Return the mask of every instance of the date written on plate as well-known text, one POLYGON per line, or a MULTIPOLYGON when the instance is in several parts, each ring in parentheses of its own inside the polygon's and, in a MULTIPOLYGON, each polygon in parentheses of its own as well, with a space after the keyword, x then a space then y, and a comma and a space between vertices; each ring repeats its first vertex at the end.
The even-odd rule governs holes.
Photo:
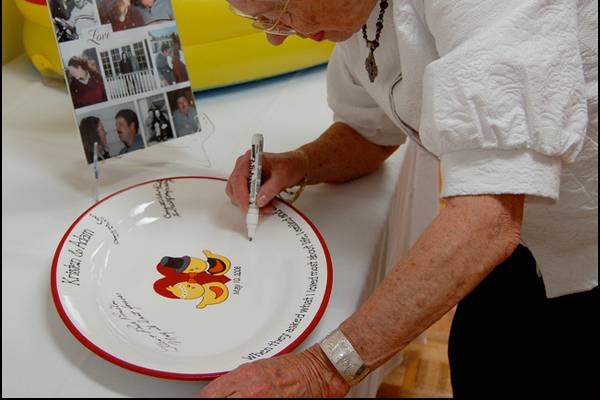
POLYGON ((241 274, 242 274, 240 266, 235 266, 234 269, 234 280, 233 278, 234 285, 234 289, 233 294, 235 295, 239 295, 243 287, 241 284, 241 274))

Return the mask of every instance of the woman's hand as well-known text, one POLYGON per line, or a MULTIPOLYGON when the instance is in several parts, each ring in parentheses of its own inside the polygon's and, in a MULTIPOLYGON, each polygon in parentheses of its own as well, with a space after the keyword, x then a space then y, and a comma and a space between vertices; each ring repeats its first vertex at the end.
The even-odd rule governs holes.
POLYGON ((284 397, 310 397, 314 398, 335 397, 344 397, 351 388, 337 372, 317 345, 305 351, 242 365, 235 370, 217 379, 204 388, 199 397, 269 397, 273 398, 284 397))
MULTIPOLYGON (((299 154, 295 152, 288 152, 284 153, 264 153, 262 163, 262 179, 261 188, 257 196, 257 204, 262 213, 268 214, 273 212, 272 200, 283 190, 299 183, 306 174, 307 165, 305 159, 299 154)), ((234 169, 229 178, 227 183, 226 192, 233 204, 240 208, 242 212, 247 213, 249 204, 249 190, 248 186, 250 162, 250 151, 248 151, 237 159, 234 169)))
MULTIPOLYGON (((263 153, 262 185, 257 197, 257 204, 262 213, 273 213, 271 202, 275 196, 285 189, 297 185, 304 177, 309 176, 308 184, 327 183, 337 184, 347 182, 367 175, 378 169, 385 160, 396 150, 399 146, 382 146, 374 144, 363 137, 350 126, 340 122, 336 122, 325 131, 318 139, 301 147, 299 151, 294 151, 283 153, 263 153)), ((228 181, 226 192, 233 203, 246 213, 248 209, 249 196, 248 191, 248 182, 250 162, 250 150, 238 159, 228 181)))

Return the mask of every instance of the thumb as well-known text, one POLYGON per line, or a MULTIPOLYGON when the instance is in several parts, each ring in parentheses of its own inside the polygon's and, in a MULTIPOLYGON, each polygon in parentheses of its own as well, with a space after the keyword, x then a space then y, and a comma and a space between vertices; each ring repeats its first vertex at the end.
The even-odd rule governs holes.
POLYGON ((282 190, 282 185, 280 181, 276 178, 272 178, 268 180, 261 188, 257 196, 257 204, 260 209, 265 206, 277 196, 282 190))

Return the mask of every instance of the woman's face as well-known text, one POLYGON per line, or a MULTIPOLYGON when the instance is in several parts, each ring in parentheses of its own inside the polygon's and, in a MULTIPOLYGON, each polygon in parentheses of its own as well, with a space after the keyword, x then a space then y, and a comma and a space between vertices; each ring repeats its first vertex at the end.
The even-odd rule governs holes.
MULTIPOLYGON (((378 0, 289 0, 287 11, 281 18, 281 24, 294 29, 299 37, 320 41, 326 40, 337 42, 349 39, 352 35, 360 30, 367 20, 378 0)), ((273 21, 279 18, 285 4, 285 0, 228 0, 233 6, 248 15, 257 16, 263 16, 273 21)), ((270 41, 274 44, 280 44, 285 40, 286 36, 268 35, 270 41)))
POLYGON ((98 141, 98 153, 99 157, 104 155, 104 154, 107 150, 106 136, 106 132, 101 122, 99 122, 97 127, 98 141))
POLYGON ((87 72, 80 66, 74 67, 76 66, 70 66, 68 67, 69 71, 69 74, 74 78, 80 81, 81 81, 85 80, 87 76, 87 72))
POLYGON ((100 142, 99 145, 101 145, 103 148, 106 147, 106 137, 107 135, 104 127, 103 126, 102 122, 99 122, 97 130, 100 142))
POLYGON ((118 9, 122 12, 125 10, 130 7, 131 1, 129 0, 117 0, 116 4, 117 4, 118 9))

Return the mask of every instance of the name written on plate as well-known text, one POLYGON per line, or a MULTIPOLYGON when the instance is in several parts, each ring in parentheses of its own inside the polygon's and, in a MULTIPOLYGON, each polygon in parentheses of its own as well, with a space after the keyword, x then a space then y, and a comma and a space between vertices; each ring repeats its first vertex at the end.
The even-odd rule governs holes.
POLYGON ((90 241, 95 233, 93 230, 85 228, 82 232, 73 234, 69 238, 66 243, 66 247, 67 253, 71 255, 67 263, 62 264, 65 268, 61 279, 61 283, 76 286, 80 286, 80 276, 82 259, 85 253, 85 251, 90 241))

